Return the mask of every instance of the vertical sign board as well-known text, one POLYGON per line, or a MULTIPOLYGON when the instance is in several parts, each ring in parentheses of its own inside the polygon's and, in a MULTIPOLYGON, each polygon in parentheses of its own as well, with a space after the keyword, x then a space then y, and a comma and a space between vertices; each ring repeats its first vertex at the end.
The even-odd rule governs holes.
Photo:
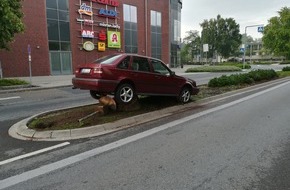
POLYGON ((263 26, 259 26, 258 28, 258 32, 263 33, 264 31, 264 27, 263 26))
POLYGON ((32 74, 31 65, 31 47, 29 43, 27 47, 28 52, 28 56, 29 66, 30 80, 30 86, 32 83, 32 79, 31 78, 32 74))
POLYGON ((29 43, 27 48, 28 52, 28 58, 30 62, 31 60, 31 48, 29 43))
POLYGON ((203 44, 203 52, 208 52, 209 50, 209 45, 207 44, 203 44))
POLYGON ((108 40, 107 38, 108 42, 108 47, 111 48, 116 48, 120 49, 121 47, 121 43, 120 32, 110 31, 107 32, 108 40))

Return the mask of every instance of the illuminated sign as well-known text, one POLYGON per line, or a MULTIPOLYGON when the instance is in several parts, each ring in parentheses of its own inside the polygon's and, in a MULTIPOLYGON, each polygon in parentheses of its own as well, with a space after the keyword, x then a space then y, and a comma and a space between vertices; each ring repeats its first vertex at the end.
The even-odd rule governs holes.
POLYGON ((88 41, 83 44, 83 48, 87 51, 91 51, 95 49, 93 48, 95 48, 93 43, 89 41, 88 41))
POLYGON ((117 12, 113 10, 109 10, 101 8, 99 11, 99 15, 101 16, 112 17, 117 17, 117 12))
POLYGON ((121 48, 121 43, 120 32, 110 31, 107 32, 108 40, 108 47, 111 48, 121 48))
POLYGON ((77 21, 80 22, 84 23, 84 25, 93 25, 94 23, 94 21, 92 20, 85 19, 77 18, 77 21))
POLYGON ((80 9, 78 10, 79 14, 83 14, 91 16, 93 15, 92 7, 87 5, 85 4, 87 3, 82 3, 84 4, 80 5, 80 9))
POLYGON ((86 30, 82 30, 81 33, 82 33, 82 37, 85 38, 94 38, 94 31, 86 30))
POLYGON ((107 38, 106 34, 104 30, 102 30, 99 32, 98 39, 102 41, 106 41, 107 39, 107 38))
POLYGON ((106 49, 105 43, 103 42, 98 42, 98 51, 105 51, 106 49))
POLYGON ((112 6, 117 7, 119 6, 119 2, 116 0, 92 0, 92 2, 98 2, 98 3, 112 6))
POLYGON ((103 22, 104 23, 99 23, 99 26, 104 27, 111 28, 120 29, 120 25, 116 24, 105 23, 103 22))

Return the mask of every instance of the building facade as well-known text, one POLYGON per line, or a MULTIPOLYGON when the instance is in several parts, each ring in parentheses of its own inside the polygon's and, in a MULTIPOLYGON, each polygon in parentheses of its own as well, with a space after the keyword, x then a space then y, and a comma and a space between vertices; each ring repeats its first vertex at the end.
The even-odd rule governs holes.
POLYGON ((41 76, 73 74, 75 67, 80 64, 90 62, 98 58, 114 53, 134 53, 159 58, 172 67, 177 66, 180 62, 179 54, 180 34, 180 17, 182 5, 182 0, 69 0, 24 0, 22 9, 24 16, 23 21, 25 25, 25 32, 16 35, 10 51, 0 50, 0 58, 3 76, 6 77, 12 77, 29 76, 31 71, 31 76, 41 76))

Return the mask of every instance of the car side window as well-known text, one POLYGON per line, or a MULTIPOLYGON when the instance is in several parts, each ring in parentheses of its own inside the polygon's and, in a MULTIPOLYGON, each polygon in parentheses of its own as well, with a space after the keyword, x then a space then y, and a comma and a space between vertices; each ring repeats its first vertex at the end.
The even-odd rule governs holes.
POLYGON ((151 62, 152 65, 155 73, 159 73, 165 75, 170 75, 170 73, 168 69, 166 67, 161 61, 152 59, 151 62))
POLYGON ((122 69, 128 69, 129 67, 130 57, 128 56, 120 62, 117 66, 117 68, 122 69))
POLYGON ((139 57, 134 56, 133 59, 132 66, 132 70, 146 72, 150 72, 150 66, 147 58, 139 57))

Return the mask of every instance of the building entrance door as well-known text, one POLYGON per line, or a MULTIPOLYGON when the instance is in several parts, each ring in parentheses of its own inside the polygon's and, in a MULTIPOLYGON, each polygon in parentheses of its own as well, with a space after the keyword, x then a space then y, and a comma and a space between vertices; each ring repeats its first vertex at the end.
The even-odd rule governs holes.
POLYGON ((51 74, 54 75, 67 75, 72 74, 72 63, 71 52, 55 51, 56 52, 51 51, 50 54, 50 58, 51 74))

